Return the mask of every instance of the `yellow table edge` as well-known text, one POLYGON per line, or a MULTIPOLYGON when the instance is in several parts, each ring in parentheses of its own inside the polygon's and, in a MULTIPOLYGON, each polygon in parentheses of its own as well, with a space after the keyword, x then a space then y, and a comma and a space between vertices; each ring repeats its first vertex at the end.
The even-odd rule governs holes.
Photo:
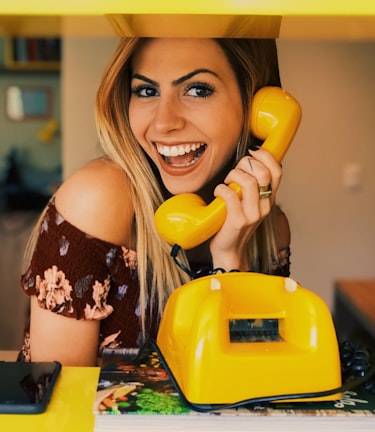
POLYGON ((47 409, 44 413, 32 415, 12 415, 4 414, 0 415, 0 431, 16 431, 61 432, 73 431, 90 432, 94 431, 95 419, 93 412, 95 395, 98 381, 100 368, 96 367, 63 367, 55 389, 47 409))

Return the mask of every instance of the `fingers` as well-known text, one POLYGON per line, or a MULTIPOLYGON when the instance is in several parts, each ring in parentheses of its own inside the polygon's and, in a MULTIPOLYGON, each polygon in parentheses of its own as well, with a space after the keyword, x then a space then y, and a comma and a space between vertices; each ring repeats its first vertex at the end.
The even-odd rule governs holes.
POLYGON ((216 187, 215 192, 215 196, 220 196, 226 202, 227 212, 227 222, 232 228, 256 225, 268 215, 275 200, 276 193, 280 183, 282 170, 280 165, 269 152, 260 148, 256 151, 249 152, 249 156, 244 157, 240 160, 235 168, 229 172, 224 182, 228 185, 231 181, 241 186, 242 196, 241 201, 234 191, 222 184, 216 187))
POLYGON ((266 166, 260 162, 254 159, 250 155, 241 159, 235 168, 244 172, 248 175, 254 177, 257 181, 258 184, 268 184, 271 180, 271 174, 266 166))
POLYGON ((259 192, 259 198, 262 199, 269 199, 272 195, 272 186, 270 182, 269 184, 265 185, 260 185, 258 186, 259 192))
POLYGON ((267 215, 270 211, 275 195, 273 191, 269 194, 267 199, 261 198, 260 189, 272 187, 272 180, 271 175, 268 169, 262 165, 253 164, 253 171, 249 172, 249 168, 241 168, 246 164, 253 163, 253 160, 248 161, 248 157, 243 159, 239 165, 235 169, 231 171, 227 178, 231 182, 235 182, 241 187, 242 193, 242 199, 240 200, 236 197, 232 197, 228 195, 222 196, 226 203, 229 217, 234 216, 239 224, 247 225, 257 223, 267 215))
POLYGON ((275 198, 275 195, 280 183, 282 174, 282 170, 280 165, 269 152, 260 148, 255 151, 249 151, 249 156, 242 158, 238 163, 235 169, 231 171, 225 179, 225 183, 235 182, 239 184, 243 191, 243 200, 251 194, 255 194, 258 199, 265 201, 269 199, 273 202, 275 198), (244 172, 245 176, 242 175, 244 172))
POLYGON ((270 152, 261 148, 256 149, 258 150, 249 150, 249 154, 252 159, 252 165, 259 163, 263 165, 268 168, 268 169, 271 174, 272 179, 272 183, 276 186, 278 186, 280 182, 282 174, 282 167, 280 163, 276 160, 270 152))
POLYGON ((220 197, 226 202, 226 219, 220 230, 210 241, 210 250, 216 266, 226 268, 224 264, 230 262, 231 268, 237 268, 237 261, 243 264, 247 249, 248 241, 264 218, 270 213, 281 178, 282 171, 280 165, 269 152, 263 149, 251 152, 240 160, 235 168, 229 172, 225 180, 225 184, 221 184, 216 187, 214 192, 215 196, 220 197), (238 197, 237 193, 228 186, 232 182, 240 186, 242 193, 242 199, 238 197))

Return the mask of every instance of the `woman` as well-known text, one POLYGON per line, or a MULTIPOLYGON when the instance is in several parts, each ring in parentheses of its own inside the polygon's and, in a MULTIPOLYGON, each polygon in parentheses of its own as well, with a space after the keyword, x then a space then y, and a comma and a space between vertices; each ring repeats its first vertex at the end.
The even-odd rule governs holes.
POLYGON ((147 337, 156 337, 159 320, 169 294, 191 278, 172 260, 170 246, 160 238, 154 226, 154 212, 167 197, 184 192, 198 193, 208 201, 220 196, 226 203, 227 217, 221 230, 203 245, 179 254, 181 265, 190 268, 190 273, 200 275, 202 268, 264 272, 287 275, 289 271, 289 228, 285 216, 275 205, 275 197, 282 175, 281 167, 269 152, 259 147, 250 133, 247 119, 252 96, 262 86, 280 84, 275 42, 271 40, 211 39, 151 39, 123 38, 106 71, 97 94, 96 113, 98 131, 106 156, 91 162, 72 176, 60 187, 42 216, 31 243, 28 268, 22 278, 23 289, 31 298, 30 332, 26 338, 23 352, 24 358, 35 361, 58 360, 65 365, 94 365, 105 347, 137 347, 147 337), (242 201, 227 185, 234 181, 242 187, 242 201), (273 194, 261 198, 258 186, 270 185, 273 194))

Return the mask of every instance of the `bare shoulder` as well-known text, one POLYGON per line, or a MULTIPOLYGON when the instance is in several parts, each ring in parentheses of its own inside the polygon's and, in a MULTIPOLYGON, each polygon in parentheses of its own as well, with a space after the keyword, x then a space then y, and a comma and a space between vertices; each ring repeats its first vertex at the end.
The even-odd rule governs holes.
POLYGON ((123 170, 115 163, 106 159, 97 159, 84 166, 65 181, 56 193, 55 202, 57 209, 65 219, 78 228, 88 234, 106 241, 121 245, 129 244, 132 220, 134 215, 134 209, 131 201, 129 181, 123 170))

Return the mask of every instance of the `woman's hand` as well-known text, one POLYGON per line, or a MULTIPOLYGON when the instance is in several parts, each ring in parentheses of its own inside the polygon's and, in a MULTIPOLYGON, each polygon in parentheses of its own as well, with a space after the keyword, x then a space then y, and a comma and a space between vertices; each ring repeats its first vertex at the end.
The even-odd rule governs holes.
POLYGON ((269 152, 260 148, 254 151, 250 150, 249 155, 241 159, 235 168, 229 172, 224 182, 215 188, 214 195, 221 198, 225 201, 227 213, 226 219, 221 229, 210 241, 210 251, 212 256, 214 268, 222 268, 226 270, 237 269, 243 271, 249 271, 247 261, 247 245, 256 228, 269 213, 275 200, 275 196, 281 180, 282 172, 281 166, 269 152), (259 187, 271 185, 272 193, 269 197, 261 197, 259 187), (237 183, 242 189, 242 199, 227 185, 233 182, 237 183))

